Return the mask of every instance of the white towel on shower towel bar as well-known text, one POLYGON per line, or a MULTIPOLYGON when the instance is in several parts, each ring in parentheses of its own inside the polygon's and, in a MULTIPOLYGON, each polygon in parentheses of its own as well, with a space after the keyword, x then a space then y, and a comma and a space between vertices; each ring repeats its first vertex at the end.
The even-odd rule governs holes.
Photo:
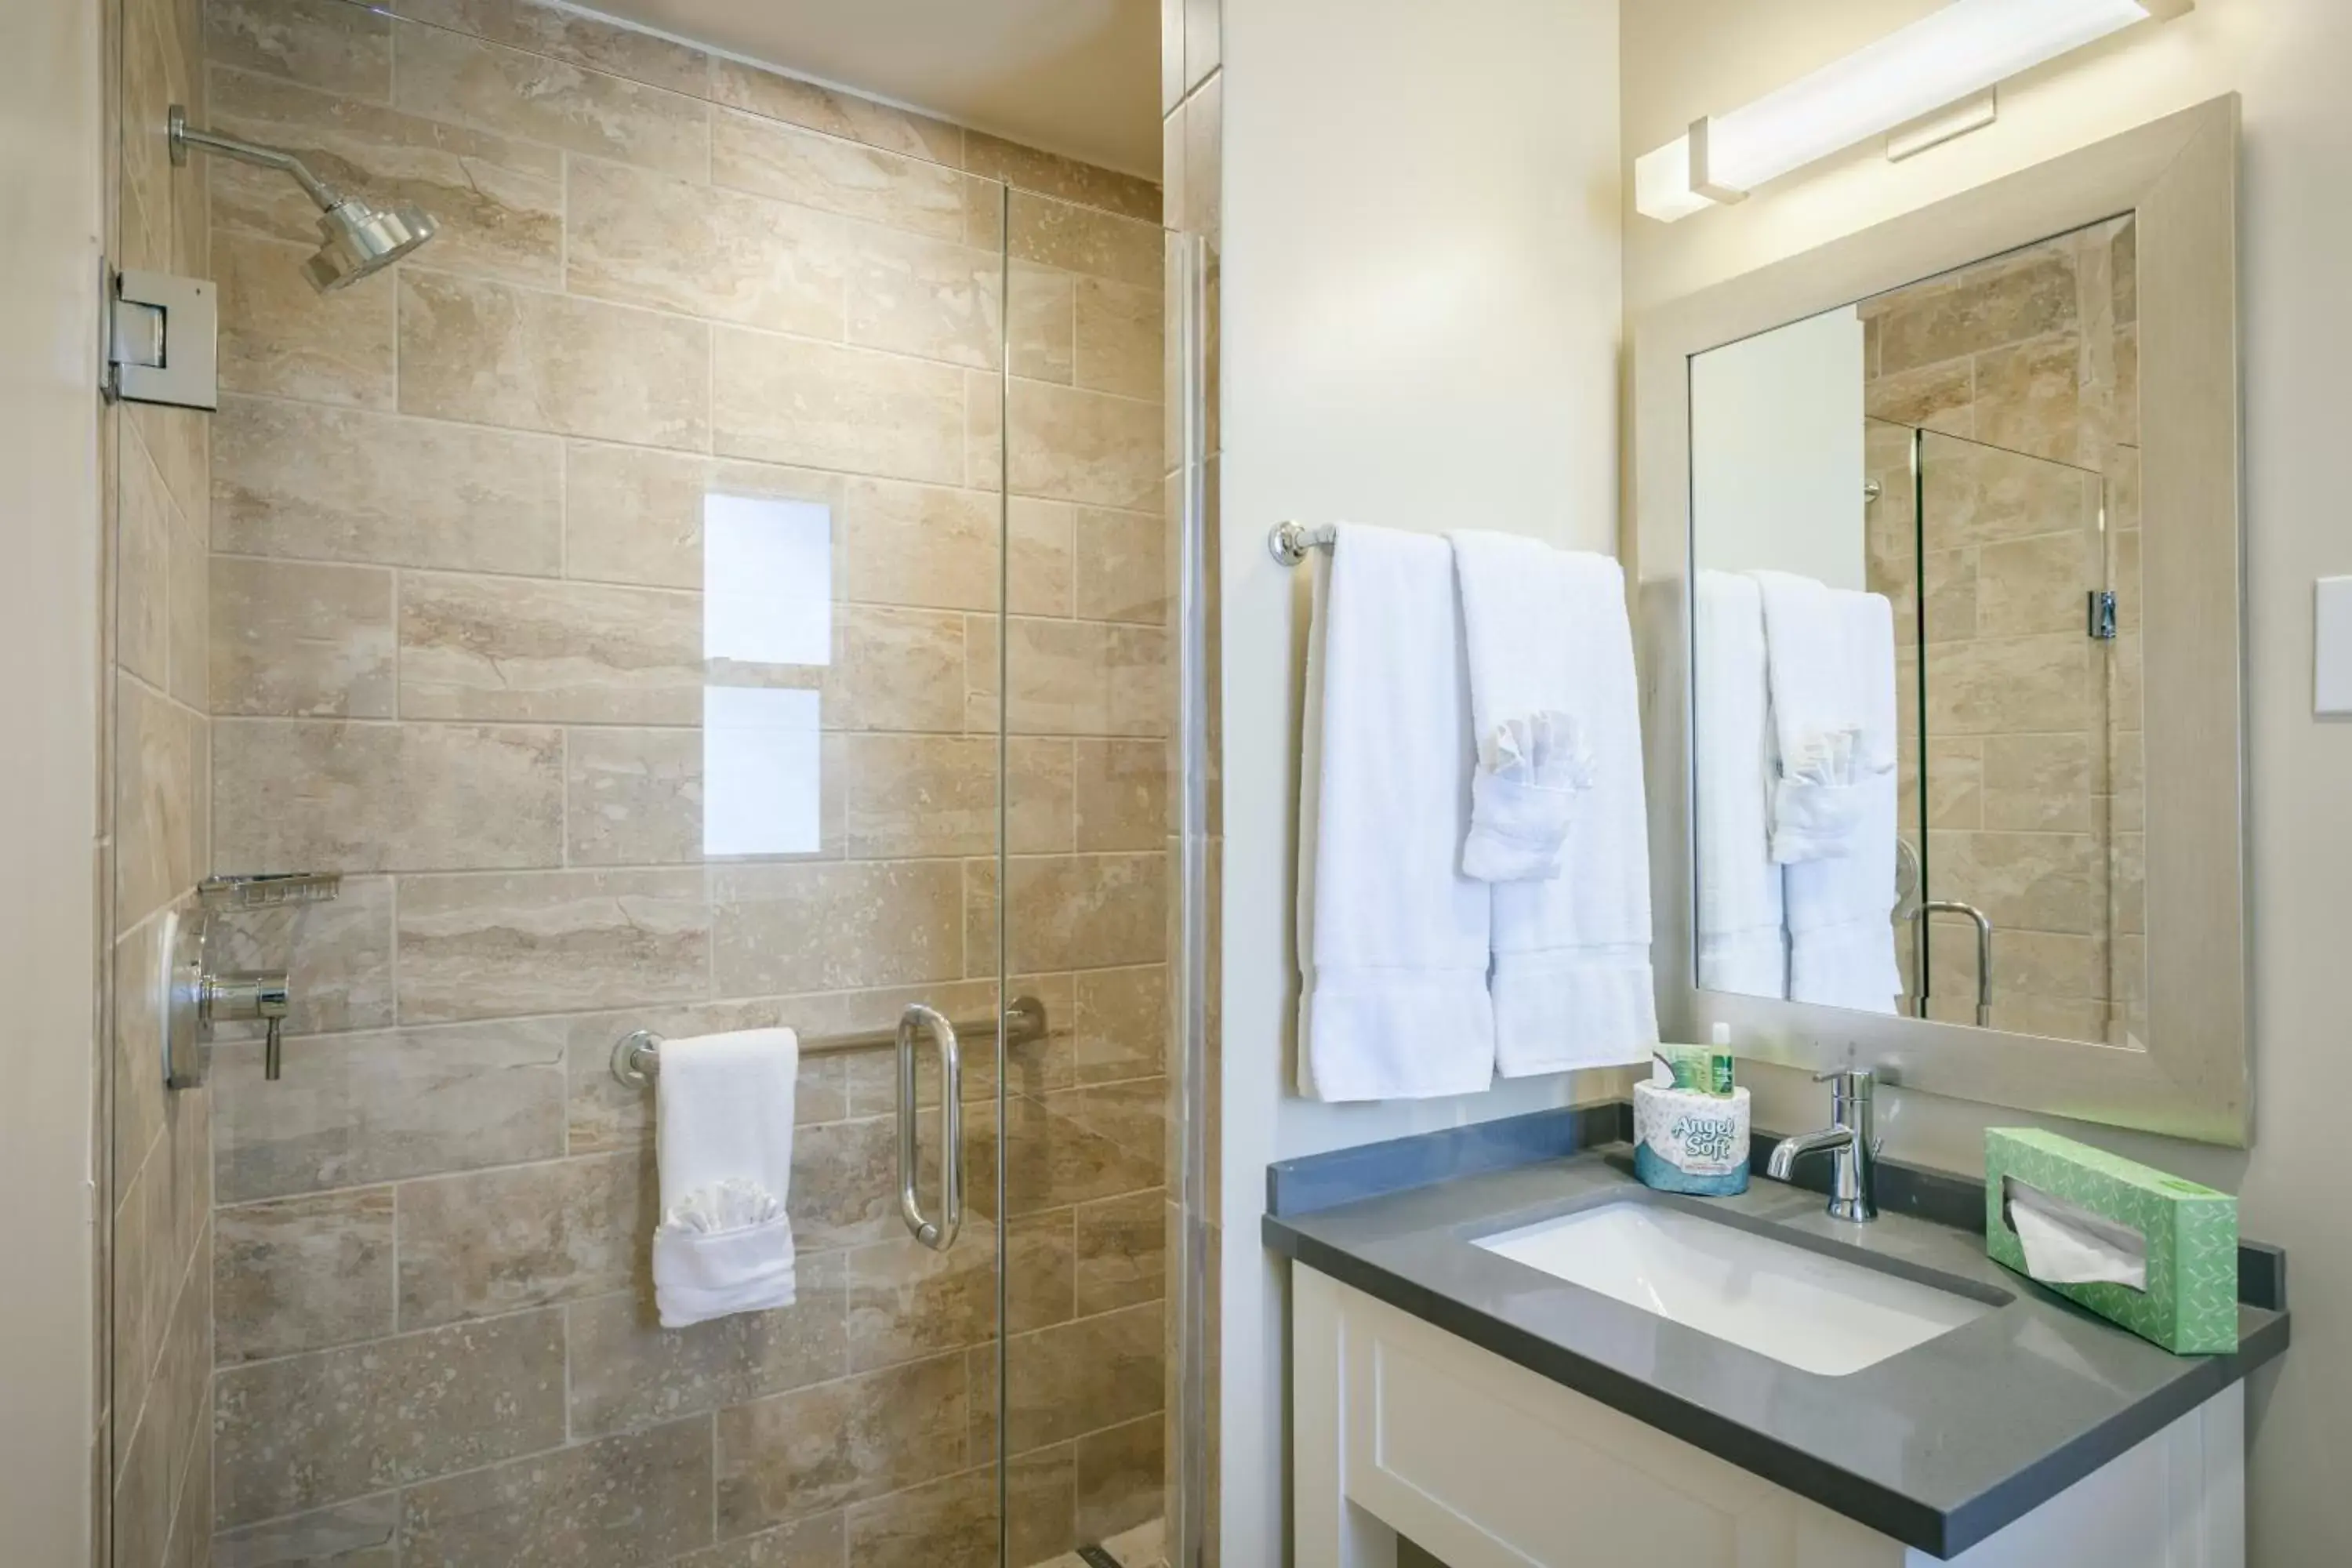
POLYGON ((1303 737, 1298 937, 1302 980, 1298 1072, 1301 1092, 1328 1100, 1415 1099, 1479 1092, 1491 1085, 1495 1062, 1495 1024, 1487 984, 1491 888, 1464 876, 1458 862, 1469 816, 1472 747, 1465 655, 1452 551, 1443 538, 1342 523, 1328 558, 1317 561, 1303 737))
POLYGON ((1491 884, 1496 1068, 1509 1078, 1647 1060, 1658 1042, 1650 950, 1652 935, 1646 812, 1638 690, 1622 569, 1610 556, 1540 547, 1527 569, 1543 584, 1537 624, 1554 643, 1546 657, 1563 673, 1567 715, 1591 757, 1591 783, 1579 795, 1556 878, 1491 884))
POLYGON ((680 1328, 729 1314, 790 1306, 795 1299, 794 1243, 786 1212, 792 1161, 798 1039, 789 1028, 763 1028, 664 1040, 656 1079, 656 1150, 662 1219, 653 1236, 651 1262, 660 1321, 665 1328, 680 1328))

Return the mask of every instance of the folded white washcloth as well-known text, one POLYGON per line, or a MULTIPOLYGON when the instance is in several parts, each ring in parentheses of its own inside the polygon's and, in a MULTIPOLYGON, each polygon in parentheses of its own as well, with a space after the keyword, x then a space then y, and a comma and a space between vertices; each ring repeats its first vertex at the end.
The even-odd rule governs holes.
POLYGON ((1301 805, 1298 948, 1302 971, 1298 1067, 1301 1092, 1328 1100, 1414 1099, 1479 1092, 1491 1086, 1495 1058, 1494 1020, 1487 985, 1491 889, 1462 874, 1458 861, 1469 816, 1473 747, 1453 552, 1443 538, 1341 523, 1328 561, 1318 563, 1309 643, 1301 805))
POLYGON ((1648 1060, 1658 1040, 1650 948, 1652 939, 1647 828, 1638 691, 1622 569, 1610 556, 1536 547, 1541 558, 1526 557, 1529 576, 1546 584, 1535 624, 1547 637, 1544 658, 1566 673, 1561 706, 1591 757, 1591 784, 1580 792, 1556 878, 1492 883, 1496 1070, 1510 1078, 1648 1060))
POLYGON ((1531 537, 1479 531, 1450 532, 1460 591, 1477 763, 1462 863, 1466 876, 1491 882, 1550 879, 1560 872, 1560 854, 1583 797, 1593 783, 1595 765, 1588 736, 1570 710, 1577 674, 1570 666, 1570 644, 1559 624, 1568 568, 1563 553, 1531 537))
POLYGON ((724 1315, 790 1306, 795 1299, 794 1246, 787 1205, 791 1172, 798 1041, 791 1029, 769 1028, 666 1040, 661 1047, 657 1085, 657 1161, 663 1219, 652 1237, 652 1269, 660 1320, 665 1328, 684 1327, 724 1315))
POLYGON ((1576 800, 1594 781, 1594 762, 1574 718, 1563 712, 1547 711, 1503 721, 1482 738, 1473 784, 1472 822, 1465 837, 1462 868, 1468 877, 1488 882, 1547 879, 1559 874, 1562 850, 1574 818, 1576 800))
POLYGON ((1897 784, 1893 763, 1897 731, 1892 605, 1884 595, 1840 589, 1830 594, 1832 626, 1842 634, 1845 658, 1857 678, 1863 719, 1857 754, 1887 759, 1885 767, 1864 773, 1849 789, 1856 801, 1853 825, 1844 831, 1845 851, 1840 857, 1791 863, 1784 868, 1790 949, 1789 997, 1796 1000, 1885 1014, 1895 1012, 1903 988, 1892 916, 1896 895, 1897 784))
POLYGON ((1864 689, 1853 660, 1849 631, 1835 604, 1836 592, 1812 579, 1779 572, 1750 573, 1759 589, 1765 629, 1775 764, 1770 828, 1772 858, 1782 865, 1848 855, 1869 804, 1873 782, 1894 768, 1891 733, 1883 751, 1873 746, 1865 730, 1864 689))
POLYGON ((1782 868, 1771 856, 1769 710, 1765 633, 1758 584, 1745 574, 1703 570, 1696 577, 1694 616, 1694 804, 1697 863, 1697 973, 1701 988, 1770 997, 1786 996, 1789 948, 1784 910, 1782 868))

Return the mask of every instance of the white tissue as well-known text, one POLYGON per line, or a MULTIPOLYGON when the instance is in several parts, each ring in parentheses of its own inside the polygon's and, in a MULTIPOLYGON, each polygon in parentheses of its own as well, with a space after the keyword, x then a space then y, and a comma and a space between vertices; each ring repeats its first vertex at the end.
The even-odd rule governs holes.
POLYGON ((729 1178, 693 1192, 666 1213, 661 1228, 675 1234, 716 1234, 743 1229, 768 1223, 782 1215, 784 1208, 771 1193, 758 1184, 740 1178, 729 1178))
POLYGON ((1571 715, 1553 710, 1501 722, 1481 742, 1479 763, 1484 770, 1510 781, 1543 788, 1573 791, 1590 788, 1594 778, 1594 759, 1583 741, 1581 728, 1571 715))
POLYGON ((2146 1238, 2129 1228, 2021 1182, 2005 1178, 2004 1205, 2007 1219, 2021 1243, 2030 1277, 2046 1283, 2112 1283, 2144 1291, 2147 1288, 2146 1238))
POLYGON ((1843 786, 1857 783, 1855 765, 1860 739, 1860 726, 1848 725, 1809 730, 1801 735, 1793 752, 1782 758, 1782 773, 1785 778, 1826 786, 1843 786))

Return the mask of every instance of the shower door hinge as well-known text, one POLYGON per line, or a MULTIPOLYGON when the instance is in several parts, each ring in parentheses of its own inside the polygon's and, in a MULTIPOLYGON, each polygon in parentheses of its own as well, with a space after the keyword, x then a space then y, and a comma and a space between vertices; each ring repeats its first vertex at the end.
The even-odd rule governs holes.
POLYGON ((105 361, 101 372, 101 387, 109 402, 120 399, 211 410, 217 408, 217 290, 214 282, 153 272, 126 270, 114 275, 105 299, 105 361))
POLYGON ((2087 594, 2087 636, 2095 640, 2114 640, 2117 635, 2117 599, 2115 592, 2093 590, 2087 594))

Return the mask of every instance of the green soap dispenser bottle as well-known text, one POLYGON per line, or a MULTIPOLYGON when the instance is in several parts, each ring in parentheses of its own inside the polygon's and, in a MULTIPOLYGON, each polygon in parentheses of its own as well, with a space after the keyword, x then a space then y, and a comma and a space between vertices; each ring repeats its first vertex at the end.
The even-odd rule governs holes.
POLYGON ((1730 1048, 1730 1031, 1727 1023, 1718 1022, 1712 1026, 1709 1047, 1705 1055, 1702 1085, 1706 1092, 1719 1098, 1730 1098, 1735 1092, 1734 1059, 1730 1048))

